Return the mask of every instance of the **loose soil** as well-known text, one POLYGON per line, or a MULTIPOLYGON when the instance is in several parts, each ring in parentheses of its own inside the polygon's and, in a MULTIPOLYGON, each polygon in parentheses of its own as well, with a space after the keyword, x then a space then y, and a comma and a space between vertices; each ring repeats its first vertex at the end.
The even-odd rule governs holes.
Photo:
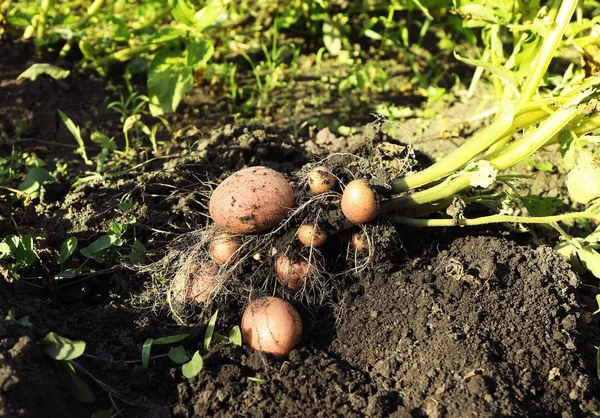
MULTIPOLYGON (((207 317, 218 308, 217 332, 225 333, 240 322, 244 298, 218 297, 209 308, 193 310, 186 326, 177 325, 163 304, 151 302, 154 276, 123 267, 115 260, 111 265, 94 265, 95 273, 62 287, 41 281, 0 282, 0 312, 4 317, 11 308, 19 318, 27 315, 34 326, 24 326, 9 318, 0 321, 0 417, 81 417, 111 406, 111 398, 125 417, 261 416, 266 417, 302 416, 491 417, 588 417, 600 409, 595 361, 600 335, 597 316, 590 315, 597 288, 585 285, 569 268, 567 262, 546 246, 533 247, 525 238, 501 227, 433 230, 397 229, 398 245, 379 248, 377 262, 365 271, 341 277, 326 304, 317 307, 296 302, 305 326, 302 342, 283 362, 241 347, 214 342, 205 353, 201 348, 207 317), (98 400, 89 405, 74 400, 59 364, 45 355, 39 343, 48 331, 87 342, 86 355, 76 360, 91 376, 79 369, 79 375, 90 385, 98 400), (146 370, 141 365, 141 348, 145 339, 190 332, 183 344, 190 352, 201 349, 205 368, 189 381, 166 357, 153 359, 146 370)), ((206 225, 207 196, 212 186, 231 171, 246 165, 267 165, 288 174, 333 152, 361 152, 379 144, 396 145, 400 143, 365 126, 347 139, 325 130, 299 133, 271 127, 228 125, 209 128, 196 118, 199 130, 162 151, 171 158, 145 163, 142 168, 71 189, 68 180, 61 176, 44 185, 40 200, 11 210, 16 227, 6 212, 0 220, 3 233, 33 234, 43 266, 30 272, 32 276, 48 277, 45 267, 54 273, 59 246, 68 236, 78 236, 81 248, 108 230, 111 222, 135 222, 135 237, 147 246, 150 258, 156 261, 175 238, 206 225), (126 215, 116 209, 124 199, 134 203, 126 215)), ((43 78, 33 83, 14 82, 15 75, 28 66, 22 52, 0 66, 2 130, 10 139, 20 118, 34 122, 27 134, 33 139, 73 143, 56 118, 55 107, 60 107, 86 130, 103 128, 116 134, 119 120, 105 112, 105 85, 92 77, 77 77, 61 83, 43 78)), ((421 163, 454 144, 437 139, 430 149, 412 121, 403 125, 419 146, 421 163)), ((460 103, 430 125, 431 135, 449 118, 466 112, 460 103)), ((42 159, 52 160, 59 152, 53 146, 41 145, 34 149, 42 159)), ((168 347, 153 347, 153 355, 167 354, 168 347)), ((1 152, 21 145, 5 142, 1 152)), ((133 226, 125 237, 133 240, 133 226)), ((76 254, 71 262, 83 261, 76 254)))

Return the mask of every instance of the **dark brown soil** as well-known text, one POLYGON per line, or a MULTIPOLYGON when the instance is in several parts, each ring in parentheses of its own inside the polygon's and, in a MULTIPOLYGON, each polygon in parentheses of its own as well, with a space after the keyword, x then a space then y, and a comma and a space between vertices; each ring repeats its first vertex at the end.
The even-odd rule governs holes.
MULTIPOLYGON (((515 244, 515 238, 500 227, 487 229, 399 230, 400 244, 378 248, 377 264, 359 274, 344 276, 326 304, 317 308, 296 303, 305 324, 302 342, 283 362, 245 348, 214 342, 207 352, 202 349, 207 312, 195 311, 196 326, 180 327, 165 310, 156 310, 147 299, 152 277, 121 267, 117 259, 110 265, 92 265, 94 273, 63 287, 42 280, 0 281, 0 315, 13 309, 18 317, 29 316, 33 326, 23 326, 8 318, 0 321, 0 417, 81 417, 111 406, 111 399, 125 417, 263 416, 480 417, 587 417, 600 409, 595 361, 600 335, 597 317, 590 314, 596 289, 582 284, 563 259, 549 248, 515 244), (75 361, 116 393, 111 396, 88 376, 82 375, 97 397, 96 403, 84 404, 73 399, 58 365, 41 351, 40 341, 48 331, 87 342, 86 354, 75 361), (185 332, 192 334, 182 343, 188 351, 201 350, 205 367, 196 378, 185 379, 177 366, 164 357, 151 360, 149 369, 141 367, 141 350, 144 340, 185 332)), ((105 232, 112 222, 133 221, 115 209, 123 199, 131 200, 136 221, 135 236, 147 246, 151 256, 158 257, 175 237, 204 225, 209 186, 232 170, 247 165, 267 165, 287 173, 331 152, 355 152, 371 139, 370 129, 346 139, 324 131, 296 135, 280 130, 229 125, 205 135, 191 135, 163 152, 176 158, 146 164, 142 168, 73 189, 65 176, 45 184, 40 201, 14 210, 16 224, 4 222, 2 233, 33 234, 44 267, 33 268, 30 275, 49 279, 58 266, 55 260, 62 240, 77 235, 83 247, 105 232)), ((97 110, 105 95, 104 84, 90 77, 75 78, 65 85, 44 78, 26 88, 46 93, 24 98, 23 86, 10 80, 23 65, 16 54, 12 63, 1 65, 0 125, 8 138, 13 136, 17 120, 25 116, 35 122, 28 134, 35 139, 58 141, 64 133, 55 116, 56 106, 73 113, 73 119, 90 129, 103 120, 109 133, 114 120, 97 110)), ((244 300, 221 297, 210 310, 219 309, 218 331, 224 334, 240 321, 244 300)), ((48 160, 57 152, 54 147, 41 147, 35 151, 48 160)), ((153 355, 167 354, 168 348, 155 346, 153 355)), ((133 241, 134 228, 129 229, 125 239, 133 241)), ((75 255, 71 262, 77 265, 82 256, 75 255)))

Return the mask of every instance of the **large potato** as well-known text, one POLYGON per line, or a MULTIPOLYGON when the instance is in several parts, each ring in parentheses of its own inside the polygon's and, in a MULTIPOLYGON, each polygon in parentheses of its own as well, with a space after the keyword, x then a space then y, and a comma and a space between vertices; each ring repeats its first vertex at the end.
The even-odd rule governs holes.
POLYGON ((243 313, 241 324, 242 337, 245 343, 252 349, 272 354, 279 359, 285 358, 289 353, 301 340, 303 327, 301 319, 296 309, 285 300, 274 297, 261 297, 250 302, 243 313))
POLYGON ((256 233, 264 231, 274 226, 284 219, 288 211, 294 205, 294 193, 291 186, 281 173, 263 166, 258 166, 240 170, 226 179, 215 189, 210 198, 209 209, 210 214, 215 223, 231 233, 256 233))

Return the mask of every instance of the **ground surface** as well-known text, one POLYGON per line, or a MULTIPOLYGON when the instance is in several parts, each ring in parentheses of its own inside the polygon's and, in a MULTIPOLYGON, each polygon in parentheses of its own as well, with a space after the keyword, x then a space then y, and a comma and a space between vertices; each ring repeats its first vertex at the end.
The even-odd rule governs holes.
MULTIPOLYGON (((583 285, 564 260, 547 247, 534 247, 525 237, 511 234, 501 226, 486 229, 398 230, 399 245, 382 249, 377 264, 362 273, 347 276, 328 304, 317 310, 297 304, 306 326, 302 341, 286 361, 277 361, 245 348, 214 343, 204 355, 204 371, 188 381, 166 357, 152 360, 148 369, 141 368, 140 353, 145 338, 191 332, 183 346, 192 351, 202 345, 207 314, 199 309, 189 319, 199 325, 179 327, 165 310, 156 312, 145 297, 151 276, 118 267, 96 266, 96 273, 56 290, 31 286, 42 282, 0 282, 0 314, 13 309, 18 317, 28 316, 34 326, 26 327, 7 319, 0 323, 0 417, 48 417, 48 410, 61 417, 81 417, 110 406, 109 396, 88 376, 83 375, 98 398, 95 404, 75 402, 57 365, 43 353, 38 343, 49 330, 87 343, 86 355, 76 360, 97 379, 112 388, 116 405, 126 417, 266 416, 531 417, 580 417, 599 410, 594 344, 600 341, 598 318, 590 314, 596 289, 583 285)), ((132 220, 116 210, 124 198, 134 202, 135 234, 157 258, 177 235, 188 233, 205 224, 206 184, 243 165, 267 165, 288 173, 332 152, 355 152, 371 137, 360 132, 346 139, 325 130, 299 133, 257 126, 213 125, 194 119, 198 132, 164 149, 163 154, 183 156, 147 163, 140 169, 71 189, 68 181, 60 177, 44 186, 40 200, 23 206, 0 218, 3 233, 34 234, 41 260, 53 271, 60 242, 73 235, 86 244, 107 231, 111 222, 132 220)), ((92 76, 79 76, 59 82, 43 78, 31 83, 13 81, 26 66, 32 51, 9 52, 2 46, 0 56, 11 57, 0 64, 0 129, 11 138, 20 119, 31 121, 29 149, 48 162, 71 152, 55 145, 74 143, 55 113, 58 106, 88 133, 92 128, 118 134, 118 117, 106 110, 107 91, 105 82, 92 76)), ((428 126, 425 133, 410 121, 405 126, 420 151, 432 158, 454 147, 464 133, 451 140, 437 140, 453 114, 464 115, 465 105, 458 104, 428 126)), ((210 309, 219 308, 218 331, 224 333, 240 321, 244 300, 222 297, 210 309)), ((2 144, 3 155, 25 144, 2 144)))

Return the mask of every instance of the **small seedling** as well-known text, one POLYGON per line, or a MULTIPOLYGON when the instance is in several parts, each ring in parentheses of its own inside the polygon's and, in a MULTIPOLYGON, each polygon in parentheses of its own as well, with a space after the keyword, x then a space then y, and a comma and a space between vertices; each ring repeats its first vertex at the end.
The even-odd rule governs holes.
POLYGON ((29 316, 25 316, 20 318, 21 319, 17 319, 14 309, 10 309, 8 312, 8 318, 17 322, 21 325, 24 326, 33 326, 33 325, 29 320, 29 316))
POLYGON ((86 247, 80 250, 81 254, 87 258, 92 259, 100 263, 106 260, 106 259, 110 254, 112 250, 122 246, 124 242, 122 236, 127 229, 127 224, 123 225, 115 222, 111 224, 110 230, 107 234, 103 235, 86 247))
POLYGON ((215 326, 218 314, 218 309, 211 317, 209 320, 205 333, 204 342, 204 349, 207 350, 210 348, 210 344, 212 340, 215 326))
POLYGON ((233 326, 228 336, 225 336, 216 332, 214 334, 214 339, 219 342, 226 344, 231 344, 242 347, 242 336, 241 331, 239 326, 233 326))
POLYGON ((34 249, 33 238, 27 235, 20 237, 16 235, 9 235, 0 242, 0 260, 5 259, 15 260, 9 263, 8 268, 10 275, 15 279, 20 279, 20 270, 30 266, 38 259, 34 249))
POLYGON ((189 336, 189 334, 180 334, 176 335, 163 337, 157 339, 149 338, 144 342, 142 349, 142 364, 144 368, 148 368, 150 359, 150 353, 153 345, 164 345, 173 344, 179 342, 183 340, 189 336))
POLYGON ((569 260, 574 270, 580 273, 587 271, 591 272, 595 276, 600 278, 600 254, 598 251, 600 248, 600 227, 590 234, 585 238, 574 238, 569 236, 556 226, 555 227, 561 234, 562 241, 556 245, 555 250, 569 260))
POLYGON ((63 372, 66 373, 68 385, 74 397, 82 402, 94 402, 95 396, 85 381, 82 380, 77 374, 76 369, 72 361, 81 356, 84 352, 86 348, 86 342, 78 340, 74 341, 59 335, 53 332, 49 332, 44 338, 42 342, 44 347, 43 350, 48 356, 55 360, 63 372))

